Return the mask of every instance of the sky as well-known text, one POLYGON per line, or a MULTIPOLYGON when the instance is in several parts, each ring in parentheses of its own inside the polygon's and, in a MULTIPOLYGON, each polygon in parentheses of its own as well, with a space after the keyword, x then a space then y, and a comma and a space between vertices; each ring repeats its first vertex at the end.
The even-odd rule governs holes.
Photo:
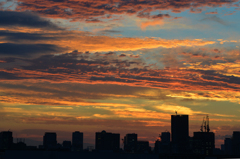
POLYGON ((0 0, 0 131, 12 130, 14 138, 24 138, 30 144, 41 144, 45 132, 56 132, 59 144, 64 140, 71 140, 71 133, 75 131, 83 131, 85 147, 95 143, 95 132, 105 131, 121 134, 121 139, 128 133, 138 133, 138 140, 148 140, 152 147, 161 132, 171 131, 171 115, 176 112, 189 115, 189 135, 193 137, 193 132, 200 131, 203 119, 208 113, 210 120, 210 131, 215 133, 216 147, 220 147, 226 137, 231 137, 233 131, 240 131, 240 47, 240 20, 240 0, 110 0, 0 0))

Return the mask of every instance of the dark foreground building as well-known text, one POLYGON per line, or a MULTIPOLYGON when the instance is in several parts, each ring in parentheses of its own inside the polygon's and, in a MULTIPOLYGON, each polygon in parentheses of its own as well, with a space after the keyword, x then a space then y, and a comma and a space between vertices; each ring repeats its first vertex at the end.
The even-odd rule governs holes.
POLYGON ((189 116, 187 115, 171 115, 171 135, 172 143, 171 152, 174 154, 179 154, 188 153, 189 145, 189 119, 188 121, 189 116))
POLYGON ((107 132, 103 130, 102 132, 96 132, 95 145, 95 149, 99 151, 99 150, 101 151, 102 150, 107 151, 105 150, 110 151, 119 151, 120 147, 120 134, 108 133, 107 132))
POLYGON ((137 148, 137 134, 133 133, 134 134, 126 134, 126 136, 124 138, 124 151, 127 152, 132 153, 136 152, 137 148))
POLYGON ((171 149, 170 145, 171 147, 170 142, 170 132, 162 132, 160 137, 161 139, 162 140, 157 140, 155 143, 155 153, 164 154, 170 154, 171 150, 170 147, 171 149))
POLYGON ((233 155, 237 155, 240 156, 240 131, 233 131, 232 140, 232 153, 233 155))
POLYGON ((149 146, 149 141, 137 141, 137 147, 136 152, 141 153, 147 153, 151 151, 151 148, 149 146))
POLYGON ((43 137, 43 143, 44 149, 49 150, 56 149, 57 147, 57 134, 53 132, 46 132, 44 136, 43 137))
POLYGON ((12 147, 13 141, 12 132, 10 131, 3 131, 1 132, 0 133, 0 149, 4 150, 8 149, 12 147))
POLYGON ((193 141, 193 150, 194 154, 207 155, 213 155, 213 152, 215 148, 215 136, 213 132, 194 132, 193 141))
POLYGON ((76 131, 72 133, 72 150, 75 151, 83 151, 83 133, 78 131, 76 131))

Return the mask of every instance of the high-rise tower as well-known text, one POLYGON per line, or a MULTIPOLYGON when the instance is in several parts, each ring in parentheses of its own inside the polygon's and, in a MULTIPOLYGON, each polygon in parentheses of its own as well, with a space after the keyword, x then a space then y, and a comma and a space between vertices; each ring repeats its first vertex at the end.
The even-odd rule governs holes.
POLYGON ((187 115, 179 115, 175 114, 177 115, 171 115, 171 130, 172 148, 172 152, 175 153, 186 153, 188 148, 189 134, 189 116, 187 115))
POLYGON ((82 151, 83 149, 83 133, 78 131, 76 131, 72 133, 72 147, 73 151, 82 151))

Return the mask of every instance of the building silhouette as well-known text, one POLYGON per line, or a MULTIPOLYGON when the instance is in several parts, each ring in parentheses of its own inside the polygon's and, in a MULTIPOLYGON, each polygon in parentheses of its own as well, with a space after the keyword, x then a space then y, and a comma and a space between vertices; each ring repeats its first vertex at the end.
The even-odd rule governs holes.
POLYGON ((76 131, 72 133, 72 150, 75 151, 82 151, 83 149, 83 133, 78 131, 76 131))
POLYGON ((46 132, 44 136, 43 137, 43 143, 44 149, 48 150, 52 149, 56 149, 57 147, 57 134, 53 132, 46 132))
POLYGON ((215 148, 215 136, 213 132, 194 132, 193 141, 193 150, 194 154, 205 155, 212 155, 215 148))
POLYGON ((189 116, 187 115, 179 115, 175 114, 177 115, 171 115, 171 137, 172 141, 171 148, 171 152, 177 154, 182 153, 186 153, 188 152, 189 140, 189 119, 188 121, 189 116))
POLYGON ((62 146, 63 150, 69 150, 70 151, 72 146, 71 143, 71 141, 63 141, 62 146))
POLYGON ((170 147, 171 149, 170 144, 170 132, 162 132, 160 136, 161 140, 157 140, 155 143, 155 153, 165 154, 169 154, 170 152, 170 147))
POLYGON ((225 155, 232 155, 232 139, 230 138, 225 138, 223 147, 224 149, 223 150, 225 155))
POLYGON ((120 134, 109 133, 103 130, 102 132, 96 132, 95 145, 95 149, 99 151, 119 151, 120 147, 120 134))
POLYGON ((233 131, 232 140, 232 151, 233 155, 240 155, 240 131, 233 131))
POLYGON ((0 133, 0 149, 5 149, 3 150, 10 149, 11 148, 13 144, 13 140, 12 133, 11 131, 3 131, 1 132, 0 133))
POLYGON ((152 150, 151 149, 149 146, 149 141, 137 141, 136 152, 141 153, 147 153, 152 150))
MULTIPOLYGON (((189 137, 189 127, 188 115, 175 115, 171 115, 171 132, 162 132, 159 139, 155 142, 155 157, 162 158, 194 158, 217 157, 240 157, 240 131, 233 131, 233 134, 231 138, 225 138, 224 143, 221 147, 222 150, 215 148, 215 134, 212 132, 210 132, 208 114, 205 121, 204 119, 201 127, 200 132, 194 132, 193 137, 189 137)), ((39 145, 38 151, 31 151, 33 150, 37 150, 37 146, 27 146, 23 140, 17 140, 17 143, 13 143, 12 132, 8 131, 4 131, 0 133, 0 158, 5 157, 5 153, 11 154, 11 151, 17 152, 22 152, 27 153, 22 156, 24 156, 31 152, 41 152, 45 150, 54 150, 54 153, 49 153, 49 158, 54 158, 54 154, 62 152, 70 154, 69 150, 78 151, 83 151, 83 133, 76 131, 72 133, 72 146, 70 141, 63 141, 62 145, 57 143, 57 134, 54 132, 46 132, 43 137, 43 145, 39 145)), ((106 154, 106 156, 110 154, 116 154, 115 157, 120 154, 124 154, 130 156, 139 155, 138 158, 140 158, 145 155, 139 153, 147 153, 151 152, 151 148, 149 145, 149 141, 138 141, 138 135, 134 133, 130 134, 126 134, 123 141, 124 145, 124 151, 129 153, 123 153, 120 150, 120 134, 107 132, 103 130, 102 132, 96 132, 95 141, 95 147, 96 151, 111 152, 109 153, 97 153, 91 152, 71 153, 76 155, 81 154, 90 155, 88 156, 94 155, 99 158, 98 154, 106 154), (110 153, 112 152, 121 152, 121 153, 110 153)), ((91 151, 93 147, 89 146, 89 151, 91 151)))
POLYGON ((132 152, 130 153, 136 152, 137 146, 137 134, 133 133, 134 134, 126 134, 126 136, 124 138, 124 151, 127 152, 132 152))

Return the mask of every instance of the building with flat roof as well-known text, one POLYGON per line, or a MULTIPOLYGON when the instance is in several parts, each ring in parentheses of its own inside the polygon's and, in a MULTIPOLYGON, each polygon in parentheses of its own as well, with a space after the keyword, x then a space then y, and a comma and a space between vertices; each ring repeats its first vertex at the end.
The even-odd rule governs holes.
POLYGON ((151 149, 149 146, 149 141, 137 141, 137 150, 135 150, 139 153, 147 153, 152 150, 151 149))
POLYGON ((72 133, 72 150, 75 151, 82 151, 83 149, 83 133, 78 131, 76 131, 72 133))
POLYGON ((161 140, 157 139, 159 140, 155 141, 155 153, 164 154, 169 154, 170 152, 170 132, 162 132, 160 136, 161 140))
POLYGON ((127 152, 132 152, 130 153, 136 152, 136 147, 137 149, 136 145, 137 147, 137 134, 133 133, 134 134, 126 134, 126 136, 124 138, 124 151, 127 152))
POLYGON ((188 148, 189 138, 189 116, 187 115, 171 115, 171 131, 172 149, 172 153, 186 153, 188 148))
POLYGON ((223 150, 225 155, 232 155, 232 139, 230 138, 225 138, 223 147, 224 149, 223 150))
POLYGON ((96 132, 95 145, 95 149, 97 150, 101 150, 99 151, 103 150, 114 151, 119 151, 120 147, 120 134, 109 133, 103 130, 102 132, 96 132))
POLYGON ((48 150, 51 149, 56 149, 57 145, 57 134, 54 132, 46 132, 44 136, 43 137, 43 143, 44 149, 48 150))
POLYGON ((193 141, 193 150, 195 154, 204 155, 212 155, 215 148, 215 134, 212 132, 194 132, 193 141))
POLYGON ((232 140, 232 151, 233 155, 240 155, 240 131, 233 131, 232 140))
POLYGON ((12 132, 10 131, 4 131, 0 132, 0 149, 7 149, 11 148, 12 144, 13 146, 13 141, 12 132))

